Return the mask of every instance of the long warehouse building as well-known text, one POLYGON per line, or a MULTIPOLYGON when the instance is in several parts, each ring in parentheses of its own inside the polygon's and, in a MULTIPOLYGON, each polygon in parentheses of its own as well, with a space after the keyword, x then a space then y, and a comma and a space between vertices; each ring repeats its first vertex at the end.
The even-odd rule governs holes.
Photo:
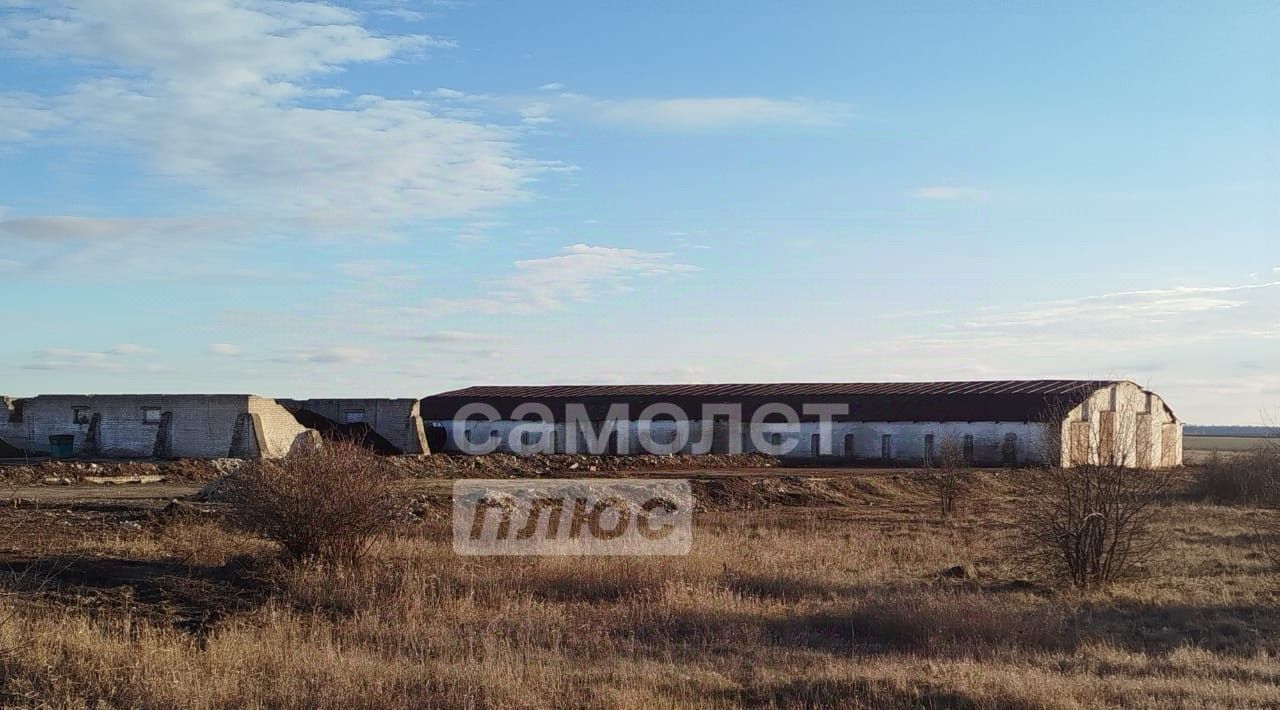
POLYGON ((575 453, 629 454, 661 451, 698 454, 764 451, 785 457, 842 460, 869 465, 925 465, 937 463, 947 450, 958 453, 968 464, 994 466, 1058 463, 1069 466, 1106 462, 1135 467, 1170 467, 1182 464, 1182 425, 1162 397, 1130 381, 1034 380, 965 382, 515 386, 477 386, 423 398, 419 410, 428 430, 446 452, 575 453))

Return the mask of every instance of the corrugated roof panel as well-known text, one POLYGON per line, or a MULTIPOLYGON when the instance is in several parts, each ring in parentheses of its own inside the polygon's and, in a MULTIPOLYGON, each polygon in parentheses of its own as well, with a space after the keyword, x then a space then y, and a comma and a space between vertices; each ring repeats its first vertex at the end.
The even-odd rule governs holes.
POLYGON ((609 405, 619 402, 641 407, 660 401, 670 402, 684 409, 691 417, 699 416, 702 402, 742 401, 746 418, 761 404, 774 401, 791 405, 800 411, 804 403, 844 402, 851 407, 847 420, 880 421, 1031 421, 1039 419, 1049 410, 1075 406, 1090 392, 1111 385, 1112 381, 1074 380, 1005 380, 985 381, 856 383, 762 383, 637 385, 475 386, 438 394, 421 401, 425 419, 449 419, 460 406, 481 400, 505 412, 525 401, 541 402, 555 409, 569 402, 583 402, 594 416, 603 416, 609 405))

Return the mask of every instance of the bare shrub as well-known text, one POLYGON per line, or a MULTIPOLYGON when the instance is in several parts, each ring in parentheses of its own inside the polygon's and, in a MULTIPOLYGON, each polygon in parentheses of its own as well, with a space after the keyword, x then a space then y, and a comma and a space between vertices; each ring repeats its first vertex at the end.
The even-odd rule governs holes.
POLYGON ((1230 457, 1222 456, 1215 452, 1208 462, 1199 468, 1191 489, 1191 495, 1199 499, 1219 503, 1229 503, 1250 505, 1267 504, 1275 505, 1280 504, 1280 445, 1269 443, 1253 451, 1239 453, 1230 457))
POLYGON ((942 518, 948 518, 954 513, 957 500, 963 496, 972 479, 972 472, 963 446, 957 439, 947 439, 942 443, 936 465, 926 472, 925 482, 931 491, 939 507, 939 513, 942 518))
POLYGON ((1022 562, 1038 573, 1082 588, 1097 587, 1134 574, 1146 565, 1162 541, 1152 526, 1158 505, 1177 480, 1175 474, 1167 470, 1132 469, 1117 466, 1087 465, 1070 468, 1053 467, 1026 472, 1025 494, 1014 520, 1013 527, 1022 562))
POLYGON ((235 520, 247 529, 279 543, 292 559, 345 563, 353 563, 363 556, 375 536, 386 529, 399 515, 399 497, 394 489, 395 476, 387 461, 351 441, 330 441, 321 446, 303 448, 282 459, 251 461, 227 478, 223 494, 236 508, 235 520))

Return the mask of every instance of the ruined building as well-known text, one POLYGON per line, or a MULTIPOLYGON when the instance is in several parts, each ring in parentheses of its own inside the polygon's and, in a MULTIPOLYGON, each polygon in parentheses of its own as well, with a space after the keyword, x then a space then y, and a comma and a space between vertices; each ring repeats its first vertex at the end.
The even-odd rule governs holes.
POLYGON ((786 458, 873 465, 934 465, 947 453, 976 466, 1107 463, 1141 467, 1172 467, 1182 463, 1182 424, 1161 397, 1129 381, 1037 380, 1032 381, 489 387, 472 387, 417 399, 366 398, 279 400, 250 395, 44 395, 28 398, 0 398, 0 458, 22 454, 130 458, 278 457, 311 440, 349 437, 380 453, 418 455, 433 452, 587 453, 624 454, 664 449, 671 453, 734 453, 766 450, 786 458), (796 412, 793 422, 780 415, 779 408, 796 412))

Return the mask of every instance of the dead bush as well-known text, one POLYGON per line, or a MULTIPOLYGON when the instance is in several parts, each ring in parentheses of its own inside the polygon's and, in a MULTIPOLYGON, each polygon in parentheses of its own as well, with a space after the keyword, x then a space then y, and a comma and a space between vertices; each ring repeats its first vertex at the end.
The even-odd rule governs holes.
POLYGON ((394 475, 386 460, 352 442, 330 441, 321 446, 304 448, 281 459, 249 462, 227 478, 222 494, 237 509, 233 519, 243 527, 279 543, 292 559, 354 564, 366 552, 374 537, 385 530, 399 515, 399 497, 394 489, 394 475))
POLYGON ((1265 504, 1280 504, 1280 445, 1269 444, 1253 451, 1240 453, 1228 458, 1215 452, 1207 464, 1200 467, 1193 483, 1191 493, 1194 498, 1219 503, 1252 505, 1265 504))
POLYGON ((1152 525, 1157 503, 1166 496, 1176 481, 1175 473, 1167 470, 1134 469, 1117 466, 1086 465, 1069 468, 1054 467, 1026 472, 1024 494, 1013 524, 1014 537, 1022 562, 1037 574, 1084 588, 1101 586, 1136 573, 1146 566, 1162 541, 1152 525))
POLYGON ((925 484, 929 488, 939 507, 939 513, 942 518, 949 518, 955 510, 956 502, 963 496, 971 481, 972 471, 963 445, 955 439, 947 439, 942 444, 939 457, 935 465, 925 472, 925 484))

